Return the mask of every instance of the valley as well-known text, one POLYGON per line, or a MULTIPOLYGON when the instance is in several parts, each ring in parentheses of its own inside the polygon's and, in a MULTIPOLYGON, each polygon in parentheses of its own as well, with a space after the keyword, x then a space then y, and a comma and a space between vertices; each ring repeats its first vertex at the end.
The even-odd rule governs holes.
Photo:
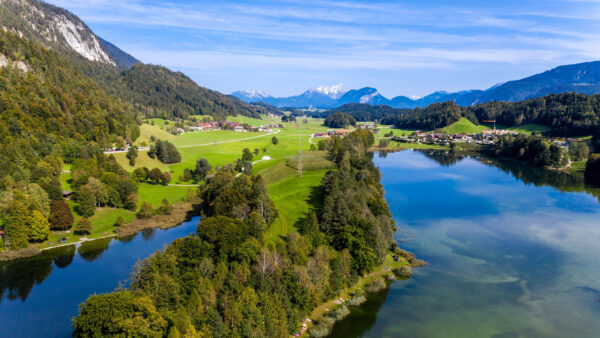
POLYGON ((482 11, 468 11, 460 0, 439 10, 426 3, 407 4, 327 1, 307 4, 295 2, 143 2, 0 0, 0 320, 0 337, 369 337, 392 336, 457 337, 592 337, 598 330, 598 244, 597 217, 600 213, 600 61, 594 61, 592 21, 579 18, 589 2, 572 2, 557 15, 540 13, 528 3, 468 4, 482 11), (537 30, 541 27, 561 27, 561 21, 569 21, 567 34, 537 30), (343 82, 357 89, 310 84, 343 82), (297 95, 275 97, 266 92, 295 93, 311 88, 297 95), (374 86, 391 93, 407 93, 386 97, 374 86), (564 9, 579 8, 576 19, 564 9))

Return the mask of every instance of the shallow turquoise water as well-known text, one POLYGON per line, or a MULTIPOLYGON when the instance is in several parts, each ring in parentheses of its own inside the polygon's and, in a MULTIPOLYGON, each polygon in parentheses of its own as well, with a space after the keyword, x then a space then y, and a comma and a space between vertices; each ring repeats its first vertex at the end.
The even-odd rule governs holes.
POLYGON ((485 164, 469 157, 458 161, 414 151, 405 151, 374 159, 382 171, 386 197, 399 229, 396 236, 401 246, 428 262, 429 266, 415 270, 415 274, 410 280, 394 282, 387 294, 371 296, 364 307, 353 308, 350 316, 335 325, 333 337, 600 337, 600 205, 597 191, 583 187, 582 183, 557 174, 509 163, 485 164))

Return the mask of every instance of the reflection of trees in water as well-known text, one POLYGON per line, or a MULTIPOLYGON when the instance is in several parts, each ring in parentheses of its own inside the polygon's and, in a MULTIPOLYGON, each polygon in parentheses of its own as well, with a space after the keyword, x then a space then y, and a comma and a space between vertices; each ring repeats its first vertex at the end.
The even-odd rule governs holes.
POLYGON ((524 164, 516 161, 485 158, 480 160, 484 164, 498 168, 506 173, 510 173, 511 175, 527 184, 532 184, 537 187, 550 186, 564 192, 584 192, 590 194, 595 197, 600 201, 600 189, 595 188, 585 185, 583 176, 575 175, 562 171, 542 168, 524 164))
POLYGON ((131 235, 122 237, 116 237, 114 238, 120 242, 125 243, 125 244, 130 242, 135 238, 137 234, 135 234, 131 235))
POLYGON ((148 229, 142 230, 142 238, 146 241, 152 240, 156 232, 156 230, 155 228, 152 228, 148 229))
POLYGON ((8 292, 6 297, 11 300, 20 299, 24 301, 26 300, 34 285, 42 283, 48 276, 52 270, 53 255, 44 253, 34 257, 16 260, 0 263, 0 300, 3 299, 5 292, 8 292))
POLYGON ((427 157, 435 161, 441 165, 446 167, 454 165, 459 162, 463 160, 466 156, 457 154, 449 151, 435 150, 418 150, 421 152, 427 157))
POLYGON ((99 258, 105 250, 107 250, 112 239, 113 238, 104 238, 100 239, 91 241, 83 243, 78 249, 79 254, 85 261, 90 262, 95 260, 99 258))
POLYGON ((364 333, 372 328, 376 322, 377 316, 387 297, 390 291, 390 287, 388 287, 379 292, 367 295, 367 301, 358 306, 350 306, 351 313, 342 320, 335 324, 329 337, 361 337, 364 333))
POLYGON ((70 245, 51 250, 54 256, 54 261, 55 265, 59 268, 64 268, 71 264, 73 260, 75 253, 76 249, 75 245, 70 245))
MULTIPOLYGON (((495 167, 511 175, 527 184, 532 184, 537 187, 550 186, 564 192, 585 192, 595 197, 600 201, 600 189, 595 188, 585 185, 583 176, 573 175, 565 171, 547 169, 526 164, 513 160, 506 160, 481 156, 476 159, 486 165, 495 167)), ((434 160, 442 166, 451 166, 463 160, 467 156, 452 153, 448 151, 434 150, 419 150, 427 157, 434 160)))

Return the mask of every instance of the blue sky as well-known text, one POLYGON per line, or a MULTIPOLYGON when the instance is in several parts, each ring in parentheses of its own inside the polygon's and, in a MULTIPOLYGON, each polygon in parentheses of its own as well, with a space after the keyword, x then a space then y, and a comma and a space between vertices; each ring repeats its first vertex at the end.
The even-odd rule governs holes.
POLYGON ((262 1, 48 0, 53 4, 67 9, 79 16, 100 36, 147 63, 160 64, 185 73, 202 86, 228 93, 240 89, 258 89, 279 97, 297 94, 310 87, 341 84, 347 89, 374 86, 385 96, 414 95, 422 96, 438 90, 455 91, 466 89, 485 89, 497 83, 520 78, 560 65, 600 59, 600 0, 535 1, 522 0, 482 1, 329 1, 323 0, 291 1, 262 1))

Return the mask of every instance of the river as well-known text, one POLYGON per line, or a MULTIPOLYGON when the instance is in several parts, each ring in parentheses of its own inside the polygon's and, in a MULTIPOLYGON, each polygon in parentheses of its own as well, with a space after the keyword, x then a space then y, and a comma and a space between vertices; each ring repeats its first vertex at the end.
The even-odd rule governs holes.
POLYGON ((177 239, 195 232, 200 218, 194 217, 189 221, 169 230, 153 229, 144 231, 133 236, 118 239, 112 238, 88 242, 76 247, 72 245, 47 251, 35 257, 7 262, 0 262, 0 337, 70 337, 72 332, 71 319, 77 315, 79 304, 85 301, 91 294, 109 292, 122 285, 126 285, 129 274, 137 261, 143 259, 177 239))
POLYGON ((387 201, 399 228, 396 237, 400 245, 428 262, 429 266, 417 269, 411 279, 394 282, 389 289, 370 296, 363 306, 351 308, 351 314, 334 327, 332 337, 600 337, 600 207, 598 190, 586 188, 581 181, 561 173, 524 166, 511 162, 489 164, 472 158, 459 158, 432 152, 404 151, 373 159, 382 172, 387 201))

